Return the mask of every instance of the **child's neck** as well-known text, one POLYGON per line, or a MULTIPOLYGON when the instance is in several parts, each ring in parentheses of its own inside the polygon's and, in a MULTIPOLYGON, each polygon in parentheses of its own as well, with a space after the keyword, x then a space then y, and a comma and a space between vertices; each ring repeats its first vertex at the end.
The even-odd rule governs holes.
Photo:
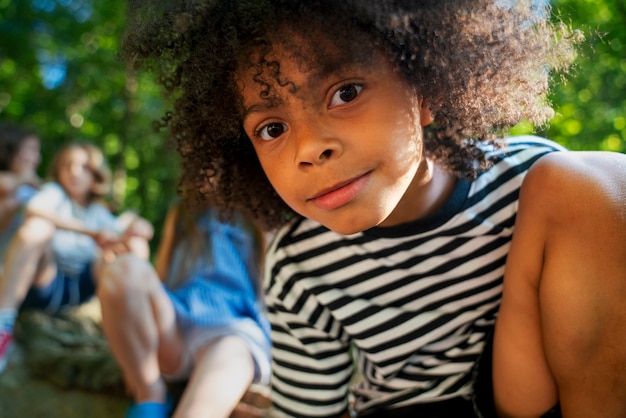
POLYGON ((79 196, 69 195, 68 193, 68 195, 72 201, 73 201, 80 206, 85 208, 89 206, 90 202, 89 196, 87 195, 83 196, 79 196))
POLYGON ((392 226, 415 221, 426 217, 435 213, 444 206, 449 199, 453 192, 457 183, 458 179, 454 174, 448 172, 437 164, 430 161, 425 161, 421 163, 415 176, 416 182, 411 185, 402 199, 390 217, 378 226, 392 226))

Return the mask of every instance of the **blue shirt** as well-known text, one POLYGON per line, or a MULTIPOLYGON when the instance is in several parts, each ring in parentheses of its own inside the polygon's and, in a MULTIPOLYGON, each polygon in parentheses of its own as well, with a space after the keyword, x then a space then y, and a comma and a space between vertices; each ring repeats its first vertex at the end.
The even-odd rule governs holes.
MULTIPOLYGON (((177 288, 169 290, 177 315, 177 319, 181 327, 201 326, 212 327, 228 326, 244 318, 252 319, 259 325, 269 343, 269 323, 265 317, 263 307, 259 301, 258 286, 258 275, 252 261, 255 245, 253 237, 238 226, 220 222, 213 211, 209 211, 198 218, 196 226, 204 236, 204 249, 188 277, 177 288)), ((186 256, 191 253, 188 241, 182 240, 174 250, 170 276, 177 274, 186 256)), ((171 282, 171 276, 166 282, 171 282)))

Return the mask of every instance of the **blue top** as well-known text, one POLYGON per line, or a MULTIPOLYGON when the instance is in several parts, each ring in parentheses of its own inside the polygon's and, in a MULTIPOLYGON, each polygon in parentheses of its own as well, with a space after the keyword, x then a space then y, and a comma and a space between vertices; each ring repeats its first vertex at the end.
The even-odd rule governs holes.
MULTIPOLYGON (((253 260, 255 245, 253 237, 239 226, 220 222, 214 211, 210 210, 198 217, 196 227, 203 236, 204 248, 191 274, 179 285, 170 291, 179 324, 183 329, 194 326, 213 327, 227 326, 246 318, 251 319, 258 324, 269 343, 269 324, 264 315, 258 292, 259 279, 253 260)), ((174 248, 172 262, 167 283, 171 283, 172 276, 177 274, 184 262, 185 256, 192 254, 189 240, 183 240, 174 248)))

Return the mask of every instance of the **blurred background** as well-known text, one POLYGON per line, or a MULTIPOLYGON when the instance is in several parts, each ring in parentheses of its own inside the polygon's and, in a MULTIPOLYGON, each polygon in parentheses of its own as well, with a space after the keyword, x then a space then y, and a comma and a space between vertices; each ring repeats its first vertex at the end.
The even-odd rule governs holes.
MULTIPOLYGON (((175 198, 178 174, 177 157, 174 147, 167 142, 165 132, 153 130, 153 123, 160 118, 165 108, 158 89, 147 75, 131 74, 118 57, 117 51, 124 24, 126 2, 105 0, 0 0, 0 120, 10 120, 37 130, 41 136, 43 161, 39 173, 44 177, 51 157, 62 144, 77 139, 90 141, 102 147, 115 174, 113 206, 116 210, 134 209, 157 225, 161 225, 167 208, 175 198)), ((572 149, 597 149, 626 152, 626 7, 623 0, 553 0, 551 13, 585 33, 587 40, 581 51, 581 57, 566 83, 556 80, 551 98, 558 113, 549 127, 538 132, 572 149)), ((515 129, 515 134, 533 131, 532 127, 522 124, 515 129)))

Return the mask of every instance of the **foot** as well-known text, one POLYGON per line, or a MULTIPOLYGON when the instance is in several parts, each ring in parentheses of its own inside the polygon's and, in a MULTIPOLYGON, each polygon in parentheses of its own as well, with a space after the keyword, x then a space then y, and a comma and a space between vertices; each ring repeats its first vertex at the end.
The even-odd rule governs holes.
POLYGON ((8 360, 9 351, 12 345, 12 341, 13 339, 12 334, 5 330, 1 330, 0 333, 0 374, 5 370, 8 360))
POLYGON ((165 418, 169 417, 173 407, 171 398, 168 395, 166 403, 150 402, 133 403, 126 413, 126 418, 165 418))

